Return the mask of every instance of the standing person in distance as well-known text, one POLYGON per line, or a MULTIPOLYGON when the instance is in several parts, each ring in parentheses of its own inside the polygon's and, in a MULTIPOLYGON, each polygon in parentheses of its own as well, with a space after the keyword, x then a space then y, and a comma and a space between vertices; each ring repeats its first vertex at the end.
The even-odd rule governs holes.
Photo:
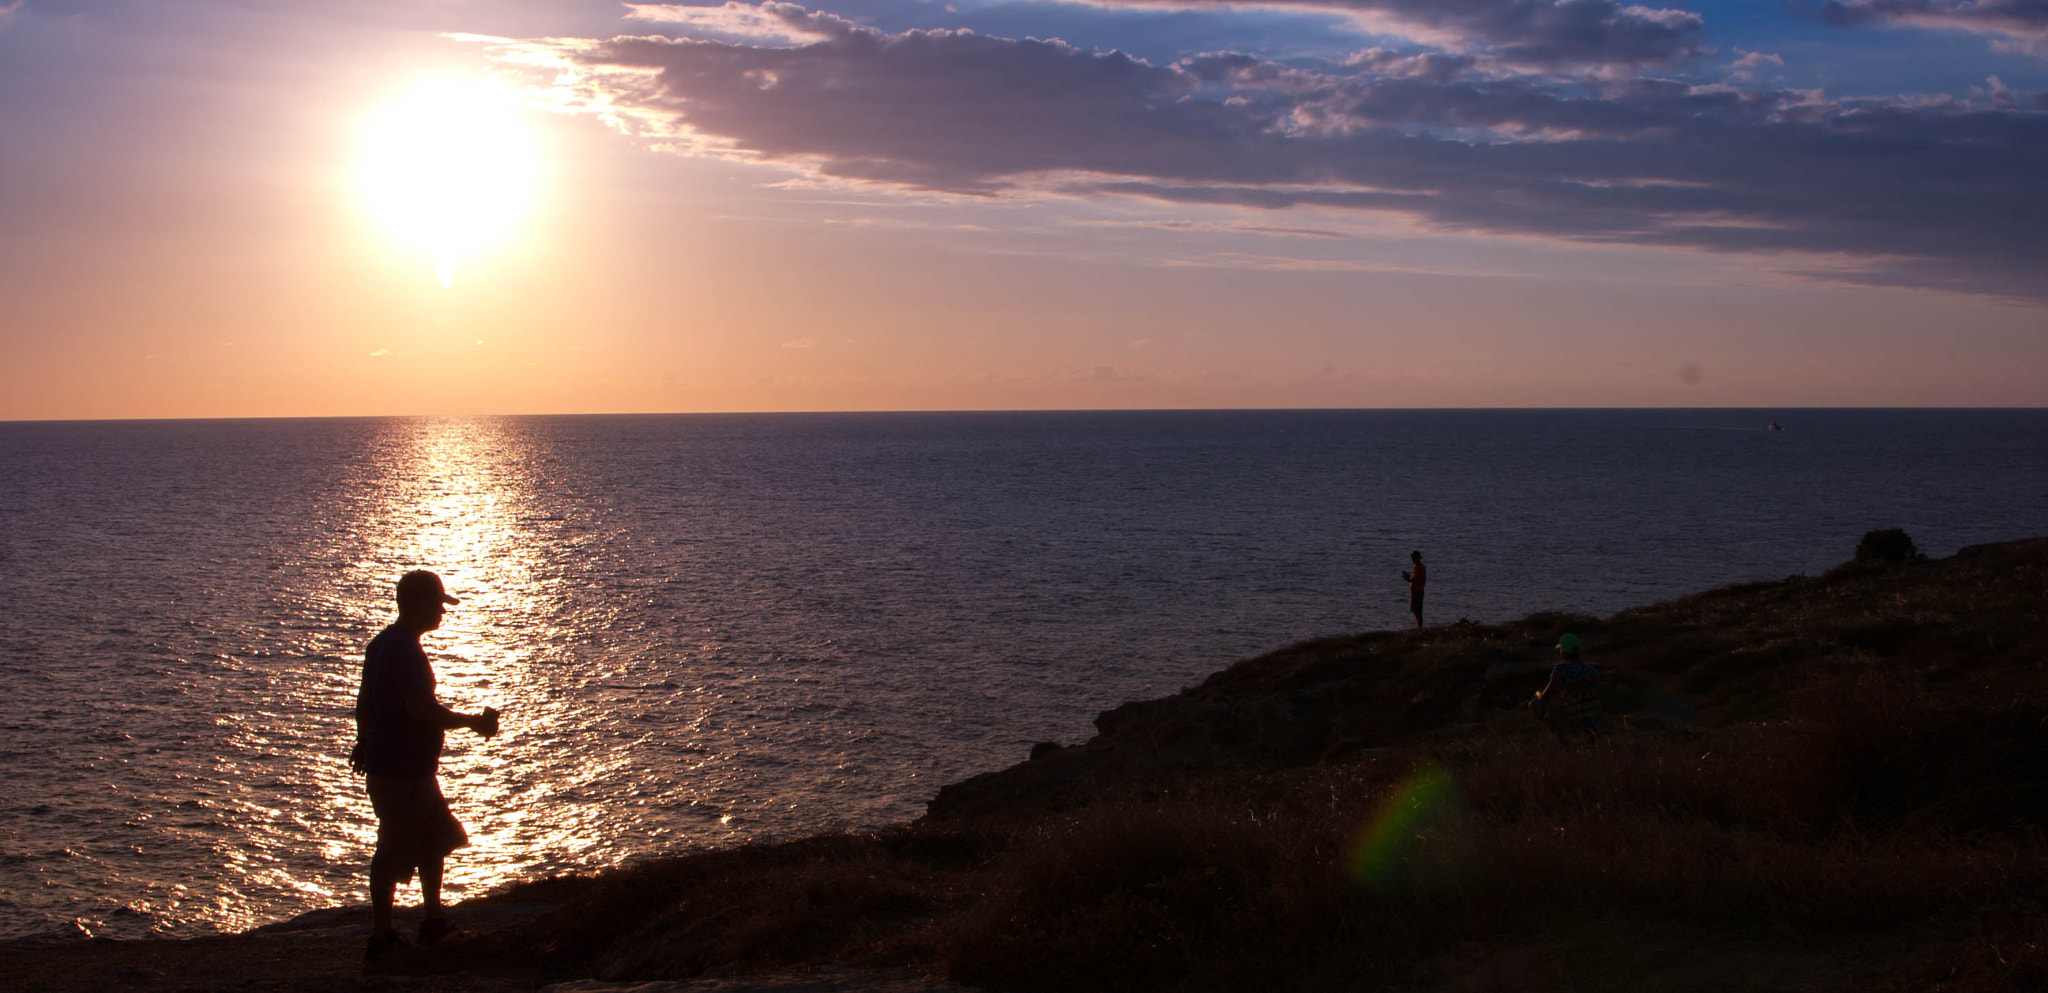
POLYGON ((1409 588, 1410 611, 1414 616, 1417 629, 1423 628, 1424 595, 1426 582, 1426 569, 1419 551, 1411 551, 1412 570, 1401 572, 1401 579, 1407 583, 1409 588))
POLYGON ((451 932, 440 897, 446 855, 469 842, 465 831, 450 810, 437 782, 438 761, 446 729, 467 728, 488 739, 498 733, 498 711, 490 707, 475 715, 451 711, 435 698, 435 676, 419 637, 439 627, 447 605, 457 604, 435 573, 419 569, 402 575, 396 586, 399 617, 368 644, 356 708, 357 737, 349 758, 352 771, 363 774, 378 824, 377 844, 369 867, 373 922, 365 959, 372 962, 407 942, 391 927, 396 886, 419 874, 424 909, 418 942, 431 945, 451 932))

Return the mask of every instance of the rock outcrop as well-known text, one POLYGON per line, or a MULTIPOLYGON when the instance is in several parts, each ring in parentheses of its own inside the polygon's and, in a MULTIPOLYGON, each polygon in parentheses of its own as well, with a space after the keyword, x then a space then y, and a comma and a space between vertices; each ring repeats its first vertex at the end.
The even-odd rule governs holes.
MULTIPOLYGON (((1902 531, 1866 534, 1851 562, 1824 578, 1742 584, 1624 612, 1608 619, 1549 612, 1504 625, 1459 623, 1430 629, 1314 639, 1238 663, 1171 697, 1123 704, 1096 717, 1097 735, 1079 746, 1034 748, 1030 761, 944 787, 928 803, 928 821, 1060 809, 1116 790, 1153 787, 1223 769, 1301 766, 1342 757, 1406 739, 1528 719, 1522 706, 1546 679, 1558 637, 1569 630, 1586 638, 1588 659, 1607 672, 1607 713, 1644 728, 1753 717, 1783 702, 1783 691, 1815 669, 1886 660, 1954 665, 1999 642, 1990 629, 2019 620, 1961 616, 1946 594, 1975 584, 2006 582, 2015 568, 2048 560, 2048 539, 1973 546, 1946 560, 1927 561, 1902 531), (1880 619, 1859 605, 1868 600, 1909 596, 1927 602, 1912 619, 1880 619)), ((2029 641, 2017 631, 2007 646, 2029 641)))

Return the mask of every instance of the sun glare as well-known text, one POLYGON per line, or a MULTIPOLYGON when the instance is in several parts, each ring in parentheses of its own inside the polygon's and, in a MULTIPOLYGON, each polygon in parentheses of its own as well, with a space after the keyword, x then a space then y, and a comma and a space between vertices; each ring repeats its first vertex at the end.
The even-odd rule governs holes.
POLYGON ((379 222, 409 248, 432 257, 443 287, 452 286, 457 265, 503 242, 524 214, 534 193, 537 159, 532 137, 509 98, 489 85, 468 82, 437 81, 420 84, 401 100, 372 117, 365 132, 359 184, 366 206, 379 222))

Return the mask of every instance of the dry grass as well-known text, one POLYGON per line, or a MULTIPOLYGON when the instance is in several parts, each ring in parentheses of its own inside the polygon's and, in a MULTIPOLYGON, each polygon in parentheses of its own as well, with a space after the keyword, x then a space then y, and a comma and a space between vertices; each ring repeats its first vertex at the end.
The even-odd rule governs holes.
MULTIPOLYGON (((1695 734, 1617 735, 1577 748, 1539 736, 1484 738, 1327 767, 1212 777, 1172 795, 1108 803, 1044 817, 820 839, 656 863, 590 882, 570 911, 537 923, 519 944, 547 952, 553 974, 645 979, 836 964, 905 966, 1009 991, 1383 989, 1453 949, 1535 939, 1566 928, 1652 925, 1707 945, 1735 941, 1822 943, 1882 933, 1919 935, 1933 921, 1952 933, 1894 982, 1961 991, 2026 990, 2045 966, 2039 893, 2048 892, 2048 854, 2037 809, 2000 800, 1988 808, 1982 778, 1965 775, 1900 793, 1850 745, 1884 729, 1879 753, 1907 765, 1953 767, 1968 715, 1942 711, 1921 727, 1845 705, 1834 723, 1797 721, 1695 734), (1358 846, 1420 770, 1443 769, 1451 789, 1405 825, 1373 875, 1359 872, 1358 846)), ((517 887, 514 900, 548 895, 517 887)))
POLYGON ((1648 966, 1608 947, 1622 933, 1683 959, 1749 948, 1735 979, 1701 979, 1698 988, 1766 988, 1774 970, 1812 987, 1981 993, 2048 989, 2048 692, 2048 545, 1960 567, 1862 566, 1829 577, 1717 591, 1600 621, 1544 614, 1513 625, 1308 642, 1219 674, 1198 692, 1303 693, 1373 669, 1394 699, 1356 705, 1397 725, 1443 709, 1487 663, 1531 657, 1566 627, 1588 632, 1608 663, 1672 676, 1719 708, 1705 730, 1619 731, 1573 746, 1529 728, 1397 739, 1395 746, 1115 784, 1076 804, 667 859, 599 876, 514 885, 505 899, 568 903, 515 934, 477 938, 467 958, 556 975, 646 979, 846 964, 905 966, 1010 991, 1397 990, 1469 982, 1487 988, 1642 989, 1648 966))

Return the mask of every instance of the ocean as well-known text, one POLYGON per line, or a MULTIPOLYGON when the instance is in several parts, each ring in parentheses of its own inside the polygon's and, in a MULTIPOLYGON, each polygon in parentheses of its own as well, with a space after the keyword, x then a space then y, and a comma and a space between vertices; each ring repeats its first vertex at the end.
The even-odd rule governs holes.
POLYGON ((1600 614, 1728 583, 1819 572, 1848 558, 1863 531, 1902 526, 1933 556, 1976 543, 2048 534, 2048 410, 1652 410, 1648 411, 1339 411, 710 415, 0 424, 0 940, 205 935, 365 898, 372 812, 346 762, 362 645, 391 618, 391 583, 408 568, 434 568, 461 602, 426 640, 446 703, 504 710, 504 733, 489 742, 451 731, 442 779, 474 841, 449 863, 453 899, 529 874, 600 867, 655 853, 907 821, 942 784, 1022 760, 1036 740, 1084 741, 1094 714, 1126 700, 1167 695, 1236 660, 1304 638, 1410 625, 1400 573, 1415 548, 1430 566, 1429 621, 1500 621, 1551 608, 1600 614))

